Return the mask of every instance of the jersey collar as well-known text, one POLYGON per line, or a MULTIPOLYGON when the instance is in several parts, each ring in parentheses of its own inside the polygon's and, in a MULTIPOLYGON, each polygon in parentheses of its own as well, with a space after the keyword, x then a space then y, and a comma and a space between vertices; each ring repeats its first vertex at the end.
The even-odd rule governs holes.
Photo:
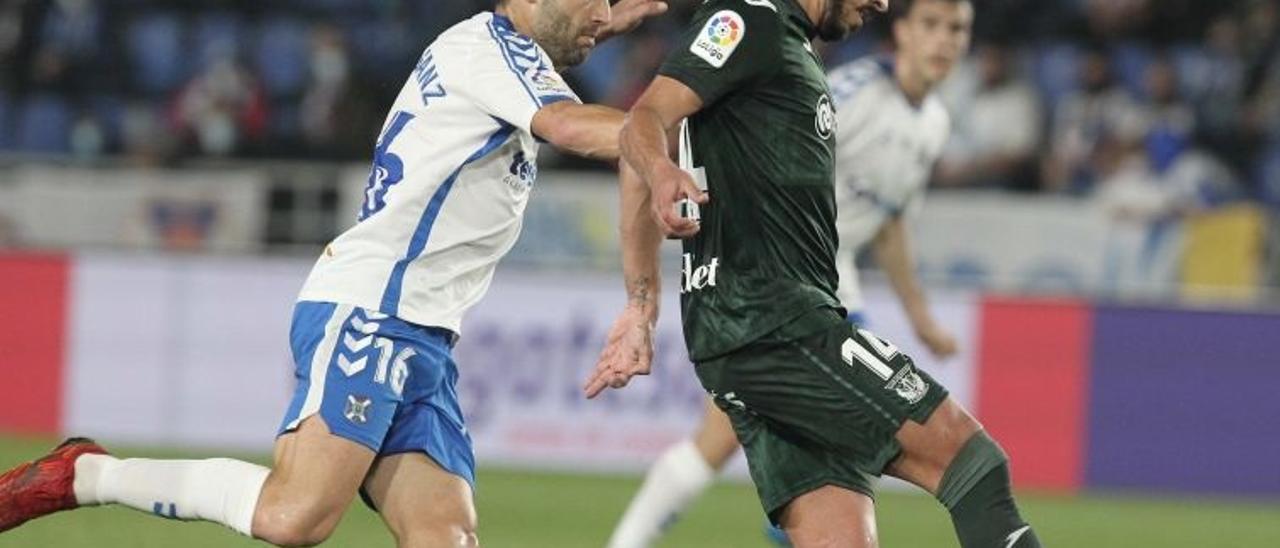
POLYGON ((492 15, 493 23, 499 28, 515 32, 517 32, 511 20, 506 16, 495 12, 492 15))
POLYGON ((817 26, 812 22, 804 11, 799 5, 796 0, 780 0, 780 2, 789 12, 788 17, 801 27, 807 38, 811 40, 817 36, 817 26))

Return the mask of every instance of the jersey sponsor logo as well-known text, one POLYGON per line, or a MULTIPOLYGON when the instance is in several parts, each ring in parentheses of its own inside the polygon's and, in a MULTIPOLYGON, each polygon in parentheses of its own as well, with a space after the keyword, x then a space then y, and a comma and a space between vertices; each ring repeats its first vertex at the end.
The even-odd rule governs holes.
POLYGON ((745 36, 746 28, 745 22, 739 14, 731 10, 722 10, 711 17, 690 47, 690 52, 709 63, 713 68, 721 68, 737 48, 745 36))
POLYGON ((415 69, 416 79, 424 106, 429 106, 431 98, 444 98, 447 94, 442 83, 434 60, 432 51, 428 48, 424 52, 415 69))
POLYGON ((836 124, 836 119, 834 109, 829 96, 824 93, 820 98, 815 108, 816 112, 815 117, 815 129, 819 137, 824 140, 831 138, 835 130, 836 124))
POLYGON ((511 164, 508 170, 508 174, 503 177, 503 181, 511 188, 519 192, 527 191, 534 183, 538 172, 536 162, 526 159, 524 151, 519 151, 515 155, 511 164))
POLYGON ((714 256, 706 265, 694 266, 694 257, 692 253, 684 253, 682 260, 682 272, 681 293, 683 294, 707 288, 716 286, 720 260, 714 256))

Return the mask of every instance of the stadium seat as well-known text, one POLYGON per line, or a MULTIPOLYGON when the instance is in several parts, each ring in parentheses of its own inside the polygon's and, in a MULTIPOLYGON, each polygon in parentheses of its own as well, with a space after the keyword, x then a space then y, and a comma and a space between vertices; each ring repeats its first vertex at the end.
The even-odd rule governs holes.
POLYGON ((426 45, 420 33, 420 29, 415 29, 410 37, 402 23, 369 18, 353 21, 344 28, 352 53, 352 66, 355 70, 379 80, 386 80, 402 82, 411 66, 412 60, 416 59, 426 45))
POLYGON ((241 46, 245 37, 244 25, 238 17, 229 13, 209 13, 201 16, 196 23, 194 32, 196 57, 200 62, 200 68, 208 67, 211 62, 218 59, 229 57, 237 57, 242 53, 241 46))
POLYGON ((98 123, 103 132, 106 150, 118 150, 122 142, 125 111, 125 102, 119 97, 111 95, 96 95, 89 99, 88 111, 98 123))
POLYGON ((22 105, 21 110, 17 113, 16 130, 16 149, 29 152, 60 153, 69 151, 70 132, 73 121, 72 110, 65 99, 58 96, 42 94, 30 97, 22 105))
POLYGON ((188 75, 188 62, 183 44, 183 29, 179 18, 173 14, 156 13, 138 18, 130 24, 127 41, 127 49, 133 72, 133 83, 140 90, 146 93, 159 95, 169 93, 182 83, 188 75))
POLYGON ((1032 75, 1035 83, 1045 100, 1051 113, 1059 101, 1078 87, 1079 60, 1080 52, 1076 46, 1066 43, 1055 43, 1040 47, 1034 55, 1032 75))
POLYGON ((85 58, 95 57, 101 50, 101 45, 105 40, 101 33, 103 26, 100 8, 89 5, 77 10, 56 9, 50 10, 41 30, 41 42, 69 56, 85 58))
POLYGON ((1280 140, 1270 146, 1267 153, 1261 156, 1255 168, 1255 185, 1260 199, 1274 209, 1280 210, 1280 140))
POLYGON ((1182 45, 1171 49, 1170 56, 1178 74, 1180 91, 1186 97, 1197 99, 1204 97, 1212 82, 1211 75, 1214 71, 1213 60, 1203 48, 1195 45, 1182 45))
POLYGON ((12 110, 13 112, 12 102, 8 95, 0 91, 0 151, 7 150, 13 146, 12 142, 13 140, 12 136, 14 132, 12 110))
POLYGON ((263 23, 259 30, 257 46, 254 58, 258 73, 268 94, 275 97, 298 95, 306 85, 309 74, 308 44, 307 29, 303 23, 293 19, 276 18, 263 23))
POLYGON ((1132 43, 1123 43, 1114 48, 1112 54, 1112 70, 1118 83, 1134 97, 1146 97, 1147 93, 1145 79, 1147 68, 1152 61, 1152 52, 1146 47, 1132 43))

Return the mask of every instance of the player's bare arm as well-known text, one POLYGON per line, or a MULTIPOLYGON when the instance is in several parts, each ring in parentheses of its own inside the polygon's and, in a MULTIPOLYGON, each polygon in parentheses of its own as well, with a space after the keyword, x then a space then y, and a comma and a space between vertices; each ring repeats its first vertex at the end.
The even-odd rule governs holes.
POLYGON ((957 343, 954 337, 935 321, 929 309, 924 293, 915 274, 915 266, 909 248, 909 240, 903 216, 895 216, 884 223, 873 241, 873 248, 877 262, 887 275, 912 326, 919 338, 936 357, 943 358, 953 355, 957 350, 957 343))
POLYGON ((648 375, 653 353, 652 330, 658 319, 661 283, 659 250, 663 237, 649 211, 649 190, 631 167, 623 163, 620 167, 620 234, 627 303, 611 329, 605 346, 592 373, 584 386, 584 394, 592 399, 606 388, 623 388, 635 375, 648 375))
POLYGON ((532 119, 532 131, 537 136, 563 151, 583 157, 605 161, 616 161, 619 157, 619 134, 625 115, 619 110, 599 105, 581 104, 571 101, 561 101, 539 109, 532 119))
POLYGON ((623 159, 635 169, 640 179, 650 190, 650 207, 663 235, 685 238, 695 235, 700 225, 694 220, 681 218, 676 211, 676 204, 682 199, 690 199, 700 204, 708 203, 708 195, 698 188, 692 177, 673 162, 670 157, 668 135, 676 129, 681 121, 702 108, 702 101, 692 89, 677 80, 659 75, 650 85, 628 114, 620 136, 623 159))

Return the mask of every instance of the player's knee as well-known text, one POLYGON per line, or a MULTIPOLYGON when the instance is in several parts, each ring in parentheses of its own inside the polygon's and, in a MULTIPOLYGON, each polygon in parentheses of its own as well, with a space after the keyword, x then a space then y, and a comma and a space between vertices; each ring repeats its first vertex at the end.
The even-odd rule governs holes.
POLYGON ((415 524, 406 530, 397 534, 398 548, 422 548, 435 547, 464 548, 479 547, 479 542, 474 519, 470 520, 462 519, 453 520, 434 520, 415 524))
POLYGON ((336 528, 341 519, 343 511, 342 507, 315 500, 309 501, 292 501, 287 503, 270 505, 260 505, 255 515, 253 531, 255 537, 280 546, 314 546, 326 541, 336 528))
POLYGON ((785 530, 792 546, 799 548, 874 548, 878 546, 877 539, 874 533, 863 532, 859 534, 854 534, 849 531, 837 530, 830 528, 790 528, 785 530))

